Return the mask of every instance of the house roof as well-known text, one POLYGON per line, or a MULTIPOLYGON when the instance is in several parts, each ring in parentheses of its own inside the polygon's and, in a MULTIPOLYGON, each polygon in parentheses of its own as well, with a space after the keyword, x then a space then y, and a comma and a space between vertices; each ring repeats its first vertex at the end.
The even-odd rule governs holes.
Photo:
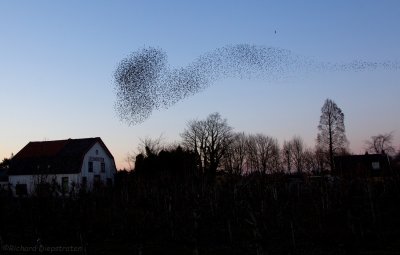
POLYGON ((92 148, 96 143, 100 144, 112 160, 114 158, 103 142, 100 137, 94 138, 73 139, 50 141, 34 142, 30 142, 12 158, 8 175, 21 175, 44 174, 63 174, 80 173, 84 157, 90 148, 92 148))
POLYGON ((334 160, 335 162, 335 168, 333 172, 335 174, 353 174, 360 175, 371 174, 373 170, 386 171, 390 170, 389 160, 386 154, 367 154, 363 155, 353 155, 335 156, 334 160), (373 168, 373 163, 375 162, 379 163, 376 169, 373 168))

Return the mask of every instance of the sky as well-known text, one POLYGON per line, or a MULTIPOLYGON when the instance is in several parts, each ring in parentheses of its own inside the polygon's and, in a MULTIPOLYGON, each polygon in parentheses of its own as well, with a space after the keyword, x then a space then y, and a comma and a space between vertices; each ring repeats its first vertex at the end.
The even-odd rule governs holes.
POLYGON ((227 79, 218 81, 202 91, 177 103, 169 108, 156 111, 142 123, 132 126, 120 121, 115 109, 116 96, 113 76, 119 62, 133 52, 146 47, 162 48, 167 54, 169 65, 177 68, 186 66, 203 54, 227 45, 246 44, 281 48, 302 56, 329 63, 347 63, 353 61, 400 62, 400 1, 339 1, 207 1, 77 1, 17 1, 0 1, 0 160, 16 153, 30 141, 58 140, 72 138, 101 137, 114 156, 118 168, 130 167, 126 158, 136 152, 141 139, 163 137, 165 142, 178 142, 189 120, 204 119, 213 112, 219 112, 237 132, 262 133, 276 138, 282 143, 296 135, 301 137, 310 148, 314 146, 322 106, 326 98, 334 100, 344 113, 346 132, 352 154, 365 153, 365 140, 380 133, 393 132, 395 148, 400 149, 400 69, 381 69, 364 71, 333 71, 300 73, 277 79, 227 79))

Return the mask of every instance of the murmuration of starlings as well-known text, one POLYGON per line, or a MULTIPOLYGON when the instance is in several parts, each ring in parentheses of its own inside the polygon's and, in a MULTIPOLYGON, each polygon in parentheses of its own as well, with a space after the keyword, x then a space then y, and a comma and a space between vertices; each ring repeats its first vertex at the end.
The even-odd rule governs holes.
POLYGON ((169 108, 176 103, 201 91, 219 81, 227 78, 250 79, 261 79, 271 81, 303 73, 331 71, 370 71, 378 68, 400 70, 400 64, 396 62, 369 62, 357 60, 349 63, 334 63, 317 61, 307 57, 297 55, 288 50, 274 47, 269 47, 246 44, 238 44, 218 48, 201 55, 185 67, 173 68, 169 66, 166 52, 160 48, 148 47, 137 50, 119 62, 114 73, 114 81, 117 100, 115 104, 116 111, 120 119, 130 125, 136 125, 146 120, 154 110, 169 108))

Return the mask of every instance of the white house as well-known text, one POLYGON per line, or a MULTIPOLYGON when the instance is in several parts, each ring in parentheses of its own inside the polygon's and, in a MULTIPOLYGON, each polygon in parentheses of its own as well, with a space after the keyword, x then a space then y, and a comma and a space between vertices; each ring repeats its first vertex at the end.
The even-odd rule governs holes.
POLYGON ((49 184, 58 187, 61 192, 67 192, 74 188, 84 188, 90 191, 93 187, 105 185, 112 185, 114 181, 114 177, 116 170, 114 159, 112 155, 100 138, 95 138, 73 139, 50 141, 34 142, 30 142, 13 157, 10 164, 10 168, 8 172, 10 187, 16 195, 33 194, 40 184, 49 184))

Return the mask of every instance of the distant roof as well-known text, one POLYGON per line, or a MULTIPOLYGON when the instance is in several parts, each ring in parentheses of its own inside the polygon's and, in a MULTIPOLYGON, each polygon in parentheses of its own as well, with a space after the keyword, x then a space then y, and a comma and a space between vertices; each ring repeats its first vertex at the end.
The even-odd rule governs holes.
POLYGON ((64 174, 77 173, 81 171, 81 169, 84 157, 90 148, 98 142, 103 148, 109 156, 113 159, 112 155, 99 136, 95 138, 72 139, 51 141, 30 142, 12 158, 8 175, 10 175, 53 174, 64 174))
POLYGON ((386 172, 390 171, 390 165, 388 157, 386 154, 366 154, 362 155, 351 155, 335 156, 334 160, 335 162, 335 167, 331 174, 340 175, 367 176, 371 176, 377 174, 374 172, 379 171, 379 175, 386 174, 386 172), (374 170, 373 164, 374 162, 378 164, 374 170))
POLYGON ((354 162, 359 162, 364 161, 364 162, 384 160, 385 162, 388 159, 386 154, 364 154, 362 155, 347 155, 335 156, 335 160, 339 161, 354 162))

